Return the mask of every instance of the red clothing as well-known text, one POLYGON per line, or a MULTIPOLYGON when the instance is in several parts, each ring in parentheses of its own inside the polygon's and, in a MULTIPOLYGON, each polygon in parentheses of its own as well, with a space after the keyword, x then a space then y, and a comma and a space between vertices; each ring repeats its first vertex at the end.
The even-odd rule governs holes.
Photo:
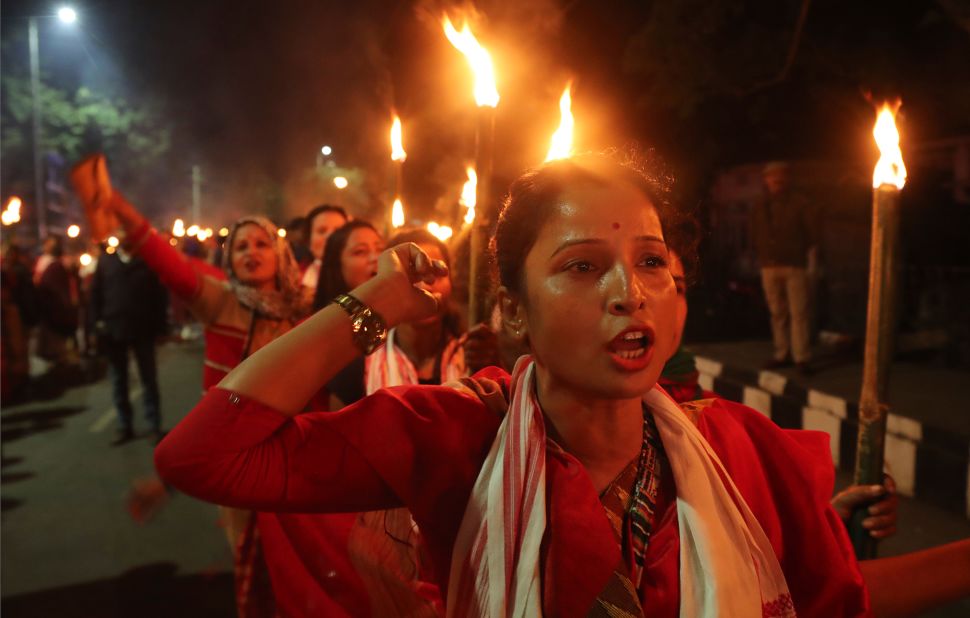
POLYGON ((147 224, 129 237, 128 242, 173 293, 184 300, 193 314, 205 327, 205 357, 203 371, 203 392, 215 385, 246 356, 291 329, 296 324, 288 320, 278 320, 256 315, 254 311, 240 304, 232 290, 225 281, 224 273, 221 280, 206 273, 206 269, 216 268, 177 252, 147 224))
MULTIPOLYGON (((502 419, 476 398, 448 387, 408 387, 386 388, 337 413, 309 413, 290 418, 262 404, 221 389, 213 389, 156 449, 156 467, 167 482, 200 499, 247 508, 301 512, 363 511, 408 506, 420 528, 445 598, 452 549, 469 495, 502 419)), ((804 616, 868 616, 868 596, 842 524, 828 503, 834 477, 825 433, 782 430, 758 413, 738 404, 715 400, 701 412, 697 426, 719 456, 776 550, 798 612, 804 616)), ((543 546, 544 612, 557 616, 584 616, 620 561, 620 547, 591 481, 579 461, 556 447, 547 449, 547 530, 543 546)), ((678 616, 679 606, 679 543, 675 506, 662 515, 647 549, 645 572, 639 592, 642 605, 652 616, 678 616)), ((485 372, 507 385, 508 375, 492 369, 485 372)))

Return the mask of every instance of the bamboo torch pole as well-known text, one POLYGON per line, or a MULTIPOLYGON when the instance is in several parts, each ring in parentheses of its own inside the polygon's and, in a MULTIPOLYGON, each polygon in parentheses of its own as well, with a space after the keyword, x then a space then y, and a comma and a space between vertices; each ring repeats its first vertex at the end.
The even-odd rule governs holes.
MULTIPOLYGON (((869 289, 863 377, 859 408, 859 424, 854 479, 855 484, 881 484, 883 480, 884 448, 887 417, 889 412, 888 393, 889 375, 894 343, 896 293, 899 267, 898 246, 900 212, 899 197, 906 175, 899 146, 899 137, 894 120, 895 110, 885 104, 879 113, 874 133, 882 154, 873 175, 873 216, 871 240, 869 289)), ((858 559, 875 558, 877 542, 861 524, 867 515, 867 505, 856 510, 850 523, 850 535, 858 559)))
POLYGON ((470 231, 469 292, 468 323, 471 327, 484 319, 484 277, 488 232, 493 210, 489 194, 493 161, 495 109, 499 101, 493 64, 489 52, 477 41, 466 21, 460 32, 455 28, 446 14, 441 20, 444 32, 450 43, 464 55, 474 74, 474 96, 478 108, 476 134, 476 160, 477 176, 476 215, 470 231))
POLYGON ((470 231, 469 300, 468 316, 470 327, 485 319, 484 294, 486 287, 484 279, 484 263, 487 250, 488 234, 494 210, 490 198, 490 188, 493 163, 495 116, 495 107, 481 106, 478 110, 478 123, 476 135, 476 168, 478 176, 476 191, 476 216, 470 231))

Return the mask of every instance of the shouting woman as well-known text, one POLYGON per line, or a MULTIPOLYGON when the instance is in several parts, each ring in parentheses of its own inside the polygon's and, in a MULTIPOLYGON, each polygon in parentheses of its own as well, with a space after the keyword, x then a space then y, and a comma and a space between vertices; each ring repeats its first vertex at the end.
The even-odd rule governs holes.
MULTIPOLYGON (((672 214, 663 185, 646 175, 601 157, 553 161, 515 181, 494 237, 503 327, 530 347, 511 375, 492 369, 452 385, 384 388, 335 414, 298 414, 316 391, 349 362, 380 347, 390 328, 434 315, 438 301, 422 286, 448 274, 446 266, 410 243, 382 253, 376 275, 239 365, 171 432, 156 451, 156 467, 172 484, 202 499, 249 508, 329 512, 408 507, 420 528, 449 616, 643 616, 847 616, 868 614, 873 606, 911 609, 967 590, 970 568, 941 570, 939 554, 909 562, 918 585, 899 586, 899 562, 879 565, 862 574, 841 523, 827 502, 832 488, 832 465, 824 433, 782 430, 752 409, 722 401, 679 406, 655 385, 677 339, 676 289, 667 264, 672 214)), ((945 551, 945 558, 970 567, 966 544, 945 551)))

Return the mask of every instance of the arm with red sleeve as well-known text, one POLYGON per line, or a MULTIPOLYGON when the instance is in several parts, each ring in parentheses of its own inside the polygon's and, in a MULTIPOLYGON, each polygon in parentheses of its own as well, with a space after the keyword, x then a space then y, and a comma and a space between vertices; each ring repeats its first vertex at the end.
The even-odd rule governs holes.
POLYGON ((221 388, 212 388, 186 417, 166 437, 155 450, 155 466, 166 481, 178 489, 203 500, 239 508, 297 512, 350 512, 394 508, 405 504, 420 512, 422 496, 444 494, 451 488, 467 485, 470 489, 501 419, 487 410, 478 398, 448 387, 408 387, 386 388, 337 413, 311 412, 289 417, 258 401, 221 388))
POLYGON ((143 216, 120 195, 116 190, 111 197, 112 205, 126 231, 125 244, 132 253, 136 253, 156 273, 163 284, 175 295, 184 300, 195 317, 204 323, 208 324, 214 321, 227 297, 228 293, 223 284, 215 279, 198 271, 190 262, 188 257, 178 251, 162 238, 157 233, 143 216))

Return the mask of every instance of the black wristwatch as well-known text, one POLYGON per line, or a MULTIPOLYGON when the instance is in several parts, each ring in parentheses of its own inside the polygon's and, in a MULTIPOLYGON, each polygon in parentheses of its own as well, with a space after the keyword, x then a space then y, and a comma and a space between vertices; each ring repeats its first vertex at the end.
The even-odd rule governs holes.
POLYGON ((387 330, 385 321, 379 314, 353 296, 346 294, 340 294, 332 301, 347 312, 351 320, 354 339, 357 345, 366 356, 385 343, 387 336, 387 330))

